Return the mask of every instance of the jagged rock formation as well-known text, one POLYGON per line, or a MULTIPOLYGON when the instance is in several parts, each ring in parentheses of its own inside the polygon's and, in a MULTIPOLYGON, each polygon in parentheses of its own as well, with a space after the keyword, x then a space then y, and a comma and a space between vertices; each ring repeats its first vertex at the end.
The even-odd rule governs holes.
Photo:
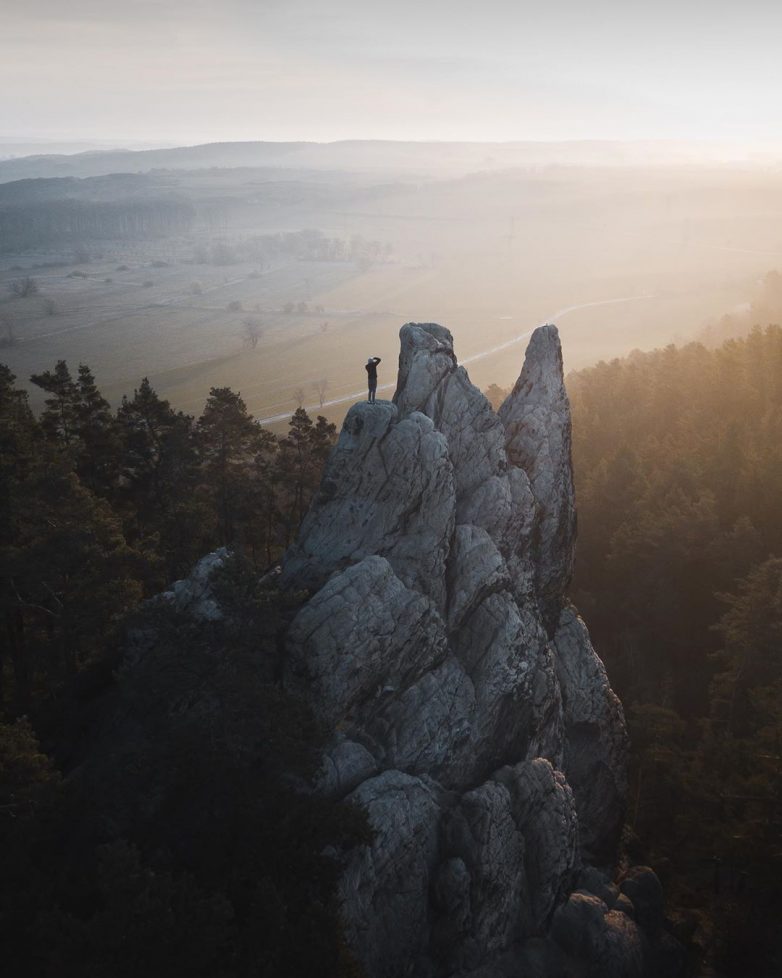
POLYGON ((511 393, 499 410, 499 416, 505 428, 507 453, 510 460, 526 472, 538 509, 535 570, 538 597, 545 613, 555 620, 559 604, 572 576, 576 527, 575 497, 571 461, 571 422, 568 398, 564 385, 561 348, 556 327, 548 325, 533 332, 521 373, 511 393))
POLYGON ((621 703, 610 688, 603 664, 592 648, 586 626, 570 606, 561 612, 554 639, 556 668, 562 698, 565 741, 563 764, 576 799, 579 817, 581 849, 587 859, 599 863, 610 863, 619 837, 623 812, 623 799, 626 788, 624 772, 626 741, 621 703))
POLYGON ((175 582, 170 589, 157 596, 154 600, 164 602, 173 606, 177 611, 187 613, 195 619, 204 622, 218 620, 222 615, 219 605, 215 598, 210 581, 211 576, 223 563, 228 554, 227 548, 221 548, 200 559, 187 578, 175 582))
MULTIPOLYGON (((339 888, 347 936, 368 977, 559 974, 576 958, 581 974, 647 974, 655 936, 642 919, 633 920, 632 884, 624 895, 590 864, 608 868, 614 858, 624 810, 626 737, 622 710, 582 622, 564 597, 572 571, 576 524, 570 452, 570 416, 557 329, 549 324, 533 333, 519 380, 498 416, 455 359, 451 333, 437 324, 408 324, 402 328, 398 384, 393 403, 357 404, 349 412, 300 536, 283 561, 281 585, 311 592, 287 633, 283 680, 335 730, 316 788, 334 797, 349 797, 367 811, 375 840, 351 854, 339 888)), ((653 891, 645 876, 635 890, 653 891)))

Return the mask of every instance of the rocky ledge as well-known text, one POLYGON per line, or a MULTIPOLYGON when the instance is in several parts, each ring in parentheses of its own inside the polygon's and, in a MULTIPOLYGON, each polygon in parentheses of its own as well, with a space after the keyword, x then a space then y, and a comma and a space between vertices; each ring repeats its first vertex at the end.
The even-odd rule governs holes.
POLYGON ((662 898, 658 880, 649 868, 630 871, 621 891, 612 881, 624 811, 627 741, 623 713, 583 623, 565 597, 573 568, 576 522, 570 446, 571 423, 557 327, 548 324, 533 332, 519 380, 497 414, 457 362, 450 332, 437 324, 407 324, 401 331, 398 385, 392 402, 355 405, 349 412, 298 540, 283 561, 281 585, 310 593, 287 634, 284 680, 336 733, 324 759, 316 790, 355 801, 367 811, 375 840, 350 854, 339 890, 349 943, 369 978, 515 975, 652 976, 675 974, 679 958, 661 930, 662 898))

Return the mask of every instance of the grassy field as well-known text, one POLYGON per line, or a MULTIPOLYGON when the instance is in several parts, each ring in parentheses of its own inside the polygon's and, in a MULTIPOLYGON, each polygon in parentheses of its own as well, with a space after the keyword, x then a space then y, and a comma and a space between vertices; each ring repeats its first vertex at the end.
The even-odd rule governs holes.
MULTIPOLYGON (((145 376, 178 408, 198 414, 211 386, 229 386, 240 391, 258 418, 289 414, 299 402, 318 411, 320 399, 340 401, 323 412, 338 422, 349 405, 342 399, 365 386, 364 362, 370 354, 382 357, 381 384, 395 381, 399 326, 408 321, 437 321, 452 329, 460 359, 470 358, 522 335, 543 321, 559 320, 567 369, 697 335, 704 323, 747 301, 759 276, 782 260, 782 238, 757 194, 722 200, 723 175, 695 192, 693 175, 660 177, 649 187, 640 173, 615 177, 555 172, 550 175, 483 176, 423 185, 406 184, 330 203, 328 191, 316 201, 261 209, 251 204, 232 228, 199 227, 187 235, 140 243, 101 242, 80 256, 65 248, 2 257, 0 272, 0 356, 23 381, 64 357, 72 367, 89 362, 103 391, 115 404, 145 376), (214 241, 239 242, 252 235, 309 228, 348 243, 356 234, 388 243, 389 253, 372 264, 348 260, 302 260, 284 254, 263 262, 235 260, 223 265, 197 258, 214 241), (36 279, 37 294, 22 298, 12 294, 13 285, 27 274, 36 279), (255 348, 247 341, 247 320, 261 333, 255 348)), ((526 343, 522 340, 469 365, 470 377, 481 386, 512 383, 521 368, 526 343)), ((32 388, 33 404, 41 404, 40 393, 32 388)))
MULTIPOLYGON (((115 404, 145 376, 179 408, 197 415, 211 386, 228 386, 241 391, 252 413, 261 418, 292 411, 302 398, 307 407, 318 406, 325 379, 325 400, 341 398, 364 387, 363 363, 370 354, 383 357, 382 382, 394 380, 400 327, 406 321, 439 321, 453 331, 458 355, 466 359, 505 342, 550 318, 567 306, 631 296, 626 282, 608 283, 599 291, 555 295, 497 296, 492 303, 470 301, 473 285, 454 269, 389 265, 360 272, 347 263, 291 262, 259 274, 251 265, 220 270, 175 264, 153 268, 156 259, 134 265, 128 255, 118 262, 128 268, 117 272, 116 255, 74 269, 34 270, 40 294, 24 299, 6 299, 0 309, 13 313, 17 343, 0 351, 0 355, 22 379, 62 358, 73 364, 89 362, 106 394, 115 404), (253 350, 243 333, 247 318, 260 323, 264 332, 253 350), (307 302, 310 311, 285 313, 285 304, 307 302), (55 302, 55 313, 47 314, 48 301, 55 302), (195 281, 201 294, 192 294, 195 281)), ((705 310, 716 316, 744 297, 736 285, 711 290, 653 295, 647 288, 630 301, 572 310, 559 320, 568 368, 577 368, 646 344, 651 333, 660 344, 684 338, 702 321, 705 310)), ((520 369, 526 344, 522 341, 469 366, 472 379, 481 386, 512 383, 520 369)), ((323 413, 339 421, 348 405, 336 405, 323 413)), ((2 277, 13 282, 15 272, 2 277)))

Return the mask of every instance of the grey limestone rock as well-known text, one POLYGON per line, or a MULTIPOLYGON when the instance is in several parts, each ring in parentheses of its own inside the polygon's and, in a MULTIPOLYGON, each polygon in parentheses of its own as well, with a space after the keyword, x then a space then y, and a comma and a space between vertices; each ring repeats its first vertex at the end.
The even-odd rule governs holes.
POLYGON ((586 978, 641 978, 644 974, 644 937, 634 921, 621 912, 608 910, 604 902, 594 895, 576 891, 556 912, 552 926, 552 936, 586 978))
MULTIPOLYGON (((565 599, 573 564, 576 524, 570 453, 570 417, 556 327, 540 327, 532 336, 520 378, 497 416, 457 362, 450 332, 434 323, 403 326, 395 403, 357 404, 349 411, 310 511, 272 584, 302 593, 302 602, 284 637, 282 680, 288 691, 304 699, 331 734, 311 790, 363 807, 373 832, 372 841, 347 853, 338 889, 346 940, 368 978, 558 978, 569 973, 591 978, 673 978, 680 955, 662 928, 662 890, 655 874, 644 866, 626 872, 619 891, 611 876, 624 809, 627 741, 623 713, 583 623, 565 599)), ((208 577, 225 555, 210 555, 164 597, 204 620, 220 617, 208 577)))
POLYGON ((577 879, 577 887, 599 897, 606 904, 609 909, 613 909, 619 896, 619 887, 610 880, 609 875, 594 866, 586 865, 582 870, 577 879))
POLYGON ((444 378, 454 372, 457 367, 452 335, 448 329, 438 324, 430 323, 418 324, 408 323, 400 329, 400 349, 397 385, 394 401, 402 417, 414 411, 424 412, 429 400, 444 378))
POLYGON ((645 974, 646 942, 644 935, 632 918, 618 910, 609 910, 604 919, 604 927, 602 947, 599 952, 597 974, 609 978, 640 978, 645 974))
POLYGON ((465 782, 465 771, 472 770, 471 759, 468 751, 476 702, 474 685, 457 659, 450 654, 440 665, 424 674, 418 681, 403 689, 399 695, 389 695, 385 703, 365 728, 385 766, 415 774, 424 773, 435 778, 447 788, 465 782))
POLYGON ((548 324, 535 330, 530 341, 521 373, 511 393, 498 411, 506 432, 506 449, 510 462, 526 471, 539 510, 536 544, 535 567, 540 597, 548 617, 555 619, 572 575, 576 524, 575 496, 571 460, 571 414, 563 377, 562 355, 558 332, 554 325, 548 324))
POLYGON ((464 794, 455 808, 444 819, 444 847, 450 859, 459 858, 466 868, 469 878, 470 936, 477 959, 468 962, 473 966, 490 954, 505 949, 521 937, 523 904, 526 888, 524 876, 525 842, 514 815, 512 794, 505 785, 491 781, 464 794))
POLYGON ((592 933, 602 928, 602 921, 609 908, 598 896, 581 891, 575 891, 558 909, 552 923, 551 936, 563 949, 572 954, 577 954, 580 946, 588 942, 592 933))
POLYGON ((577 821, 572 795, 562 774, 541 758, 499 770, 493 779, 462 795, 457 805, 445 814, 443 821, 443 851, 447 859, 437 875, 438 935, 448 935, 454 956, 462 968, 474 968, 493 954, 504 952, 532 936, 544 934, 549 919, 556 906, 568 893, 578 864, 577 821), (451 915, 459 907, 459 928, 454 928, 451 915))
POLYGON ((536 720, 533 735, 527 751, 527 759, 543 757, 549 760, 559 768, 562 764, 563 752, 563 724, 561 694, 556 675, 554 655, 550 644, 541 645, 538 656, 538 665, 534 675, 534 682, 531 690, 533 715, 536 720))
POLYGON ((372 843, 354 850, 339 884, 338 891, 346 933, 351 947, 368 975, 389 978, 410 974, 426 974, 429 970, 427 955, 429 940, 429 887, 437 856, 439 808, 436 792, 422 780, 394 771, 386 771, 362 784, 348 798, 366 810, 374 836, 372 843))
POLYGON ((218 621, 224 616, 215 597, 210 582, 210 577, 225 561, 228 556, 228 549, 221 548, 200 559, 187 578, 175 582, 169 591, 163 592, 158 599, 170 603, 179 611, 187 614, 200 621, 218 621))
POLYGON ((475 691, 476 706, 471 733, 471 778, 474 782, 495 768, 525 755, 536 732, 534 690, 538 677, 537 669, 542 651, 542 637, 534 618, 521 612, 508 591, 489 594, 478 606, 452 640, 454 652, 472 681, 475 691))
POLYGON ((539 514, 539 509, 527 474, 521 469, 515 466, 509 466, 508 479, 511 501, 511 515, 506 532, 506 559, 511 575, 513 592, 519 604, 532 604, 537 603, 535 553, 534 545, 539 514))
MULTIPOLYGON (((367 811, 375 840, 351 853, 339 886, 346 938, 369 978, 453 978, 528 974, 554 978, 572 965, 593 970, 600 954, 608 961, 606 975, 637 975, 644 917, 654 927, 654 912, 632 918, 608 877, 578 875, 591 862, 610 865, 622 816, 626 741, 623 715, 583 623, 565 602, 575 543, 575 508, 570 456, 570 418, 557 331, 550 325, 534 331, 519 382, 497 416, 456 360, 451 333, 434 323, 403 326, 395 403, 356 404, 348 414, 297 542, 282 560, 281 587, 311 592, 286 633, 283 680, 334 732, 314 788, 331 797, 347 797, 367 811), (586 883, 600 893, 571 891, 586 883)), ((648 881, 628 879, 627 887, 651 892, 648 881)))
POLYGON ((609 862, 617 844, 625 812, 626 766, 628 743, 622 705, 610 687, 604 666, 592 646, 586 627, 571 605, 561 612, 555 638, 557 674, 562 697, 565 743, 563 768, 576 797, 581 827, 581 844, 585 857, 600 863, 609 862))
POLYGON ((350 717, 369 717, 377 709, 385 691, 406 688, 447 655, 444 623, 429 600, 400 582, 386 558, 371 555, 331 578, 298 613, 287 633, 284 679, 286 687, 307 697, 318 717, 334 726, 350 717))
POLYGON ((505 430, 484 394, 471 383, 464 368, 457 366, 450 332, 437 324, 409 324, 402 327, 399 377, 394 400, 402 418, 415 411, 425 414, 446 437, 449 455, 453 466, 457 522, 482 527, 489 532, 503 553, 510 553, 520 544, 529 515, 529 502, 520 485, 526 478, 518 472, 512 477, 505 448, 505 430))
POLYGON ((551 914, 572 887, 579 864, 577 815, 573 795, 563 774, 541 757, 497 772, 496 779, 508 787, 512 799, 514 816, 525 841, 523 928, 525 936, 539 936, 544 934, 551 914))
POLYGON ((511 583, 510 573, 495 543, 486 531, 480 527, 468 524, 456 526, 448 564, 448 622, 450 631, 457 631, 464 622, 483 600, 493 593, 509 590, 511 583))
POLYGON ((635 909, 633 903, 626 894, 619 893, 613 905, 612 909, 622 913, 631 918, 635 919, 635 909))
POLYGON ((435 429, 430 419, 415 412, 398 421, 396 406, 386 402, 355 404, 347 415, 338 441, 326 465, 321 487, 304 521, 296 544, 284 555, 282 585, 318 590, 332 573, 373 554, 386 557, 401 581, 431 597, 441 610, 445 605, 444 570, 454 524, 455 506, 452 469, 444 436, 435 429))
POLYGON ((662 926, 663 920, 663 892, 661 884, 657 876, 651 868, 644 866, 636 866, 629 869, 620 885, 621 892, 631 901, 635 912, 635 918, 644 928, 647 933, 656 934, 662 926))
POLYGON ((324 751, 321 768, 316 777, 316 788, 318 793, 328 797, 339 798, 343 797, 363 782, 378 773, 378 765, 371 753, 359 743, 343 738, 337 738, 334 743, 324 751))

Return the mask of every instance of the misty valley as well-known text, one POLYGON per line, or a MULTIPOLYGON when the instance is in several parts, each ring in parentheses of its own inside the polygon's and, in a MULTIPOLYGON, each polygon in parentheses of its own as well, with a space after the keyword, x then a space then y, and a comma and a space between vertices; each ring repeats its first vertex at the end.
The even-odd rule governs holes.
POLYGON ((229 144, 135 154, 103 153, 0 161, 0 336, 5 360, 23 380, 59 359, 89 363, 114 405, 145 376, 180 410, 199 412, 212 385, 239 389, 257 418, 284 416, 300 404, 317 409, 326 401, 329 420, 340 421, 362 380, 361 364, 371 354, 393 364, 399 323, 427 318, 448 323, 478 386, 511 383, 524 342, 510 343, 543 321, 557 319, 566 342, 566 367, 572 370, 631 351, 709 335, 724 315, 740 316, 754 302, 769 303, 761 281, 782 255, 775 214, 782 208, 782 178, 764 166, 679 161, 629 165, 607 150, 552 147, 389 144, 377 143, 318 145, 229 144))

